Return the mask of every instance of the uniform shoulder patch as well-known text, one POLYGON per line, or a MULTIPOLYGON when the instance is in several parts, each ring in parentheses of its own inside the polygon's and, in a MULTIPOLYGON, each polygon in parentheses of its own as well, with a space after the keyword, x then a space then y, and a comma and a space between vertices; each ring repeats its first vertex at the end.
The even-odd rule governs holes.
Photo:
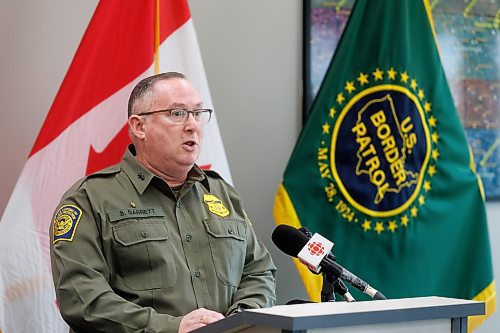
POLYGON ((79 207, 72 205, 63 205, 57 212, 54 217, 53 230, 54 239, 53 241, 54 245, 57 241, 63 240, 68 241, 72 241, 77 227, 82 215, 82 211, 79 207))

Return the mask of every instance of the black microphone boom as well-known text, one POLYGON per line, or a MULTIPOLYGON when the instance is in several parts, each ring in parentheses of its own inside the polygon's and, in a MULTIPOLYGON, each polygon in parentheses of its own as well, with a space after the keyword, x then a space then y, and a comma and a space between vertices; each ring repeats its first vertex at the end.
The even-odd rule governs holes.
MULTIPOLYGON (((309 239, 304 233, 293 227, 286 225, 278 225, 274 230, 271 237, 274 244, 283 252, 291 256, 296 257, 301 250, 307 243, 309 239)), ((321 268, 325 271, 331 272, 334 276, 347 282, 354 287, 364 293, 375 299, 382 300, 387 298, 384 295, 372 287, 361 279, 344 268, 336 262, 327 256, 325 256, 320 264, 321 268)))
POLYGON ((375 289, 358 277, 337 263, 327 256, 323 260, 321 264, 323 269, 331 272, 337 277, 347 282, 354 287, 359 290, 366 294, 375 299, 382 300, 387 299, 384 295, 375 289))

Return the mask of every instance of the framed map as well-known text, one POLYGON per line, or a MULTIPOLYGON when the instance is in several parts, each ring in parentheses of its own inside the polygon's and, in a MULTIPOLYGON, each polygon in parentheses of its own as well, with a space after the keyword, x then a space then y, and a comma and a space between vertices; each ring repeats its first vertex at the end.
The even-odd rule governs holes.
MULTIPOLYGON (((469 144, 474 154, 476 169, 482 180, 487 200, 500 200, 500 17, 500 11, 497 0, 429 0, 435 25, 442 63, 456 107, 463 124, 469 144)), ((304 0, 304 34, 303 38, 304 48, 304 101, 303 110, 304 120, 321 83, 350 14, 354 0, 327 1, 323 0, 304 0)))

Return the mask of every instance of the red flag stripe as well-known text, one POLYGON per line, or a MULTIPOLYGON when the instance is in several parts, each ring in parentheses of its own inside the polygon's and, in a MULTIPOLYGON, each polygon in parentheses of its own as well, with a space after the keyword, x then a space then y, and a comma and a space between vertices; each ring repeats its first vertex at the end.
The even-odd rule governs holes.
POLYGON ((188 4, 187 0, 183 1, 179 1, 162 0, 160 3, 160 44, 169 36, 182 25, 190 18, 190 13, 188 4), (167 8, 169 10, 164 10, 167 8))
MULTIPOLYGON (((83 37, 77 52, 55 99, 32 149, 30 156, 42 149, 56 138, 71 124, 97 105, 143 73, 153 63, 154 47, 154 0, 144 1, 131 1, 110 0, 100 2, 83 37)), ((160 6, 161 28, 161 42, 187 21, 190 17, 187 1, 177 2, 174 11, 168 0, 162 0, 160 6)))

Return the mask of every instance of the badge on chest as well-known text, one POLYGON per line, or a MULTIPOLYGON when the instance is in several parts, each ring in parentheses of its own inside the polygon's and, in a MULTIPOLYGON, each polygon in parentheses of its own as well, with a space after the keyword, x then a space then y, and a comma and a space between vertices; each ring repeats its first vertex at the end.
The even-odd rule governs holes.
POLYGON ((214 195, 210 194, 204 194, 203 199, 204 201, 207 205, 210 212, 221 217, 225 217, 229 215, 229 211, 223 204, 221 200, 214 195))

